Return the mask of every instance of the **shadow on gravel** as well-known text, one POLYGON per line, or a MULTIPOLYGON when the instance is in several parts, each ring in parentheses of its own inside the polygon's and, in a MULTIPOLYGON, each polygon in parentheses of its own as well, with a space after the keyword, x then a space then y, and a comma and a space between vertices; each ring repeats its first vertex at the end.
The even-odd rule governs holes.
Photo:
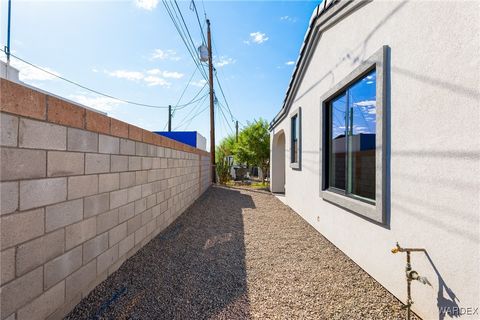
POLYGON ((247 292, 244 237, 242 208, 256 208, 250 196, 231 189, 216 187, 212 187, 180 217, 158 236, 124 263, 121 268, 101 284, 76 306, 76 307, 65 319, 215 319, 250 318, 250 308, 247 292))

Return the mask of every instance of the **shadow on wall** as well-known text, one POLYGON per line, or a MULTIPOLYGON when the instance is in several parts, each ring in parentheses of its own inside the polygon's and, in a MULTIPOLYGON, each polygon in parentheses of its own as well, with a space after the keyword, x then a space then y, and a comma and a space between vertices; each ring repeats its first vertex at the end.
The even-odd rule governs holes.
POLYGON ((247 291, 243 219, 241 211, 245 208, 256 208, 251 197, 231 189, 213 187, 215 191, 209 190, 172 224, 135 255, 125 262, 120 269, 100 285, 71 312, 66 319, 94 319, 98 318, 115 319, 187 319, 230 318, 234 315, 238 318, 246 319, 250 318, 250 309, 247 291))
POLYGON ((425 250, 425 255, 430 263, 437 277, 438 284, 437 301, 437 305, 439 312, 439 320, 444 320, 447 314, 452 318, 455 317, 460 317, 460 313, 456 310, 459 310, 459 306, 457 303, 458 299, 455 294, 447 285, 441 275, 439 271, 436 267, 428 253, 425 250))

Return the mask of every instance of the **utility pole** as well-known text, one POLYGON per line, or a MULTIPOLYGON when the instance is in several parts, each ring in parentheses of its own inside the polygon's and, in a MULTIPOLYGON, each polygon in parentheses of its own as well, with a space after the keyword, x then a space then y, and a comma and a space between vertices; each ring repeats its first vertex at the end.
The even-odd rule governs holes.
MULTIPOLYGON (((8 3, 8 11, 7 38, 7 44, 5 47, 5 52, 7 56, 7 67, 10 63, 10 55, 11 51, 10 44, 11 24, 11 0, 9 0, 8 3)), ((8 71, 8 66, 7 68, 7 73, 8 71)))
POLYGON ((236 141, 238 144, 238 119, 236 122, 236 141))
POLYGON ((212 179, 212 183, 216 183, 216 175, 215 154, 215 134, 214 111, 214 99, 213 76, 213 69, 212 52, 211 35, 210 24, 210 20, 208 19, 206 20, 207 24, 208 51, 209 73, 210 97, 210 153, 211 161, 212 179))
POLYGON ((172 118, 171 105, 169 105, 168 110, 168 132, 171 132, 171 122, 172 118))

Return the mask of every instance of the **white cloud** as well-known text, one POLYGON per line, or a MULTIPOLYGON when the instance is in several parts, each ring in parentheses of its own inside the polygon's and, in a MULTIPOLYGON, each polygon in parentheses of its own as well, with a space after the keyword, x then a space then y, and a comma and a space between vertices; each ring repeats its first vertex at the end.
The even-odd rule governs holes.
POLYGON ((215 65, 215 67, 223 67, 230 64, 234 64, 236 61, 235 59, 228 57, 224 56, 220 56, 216 62, 215 65))
POLYGON ((155 69, 151 69, 146 71, 147 74, 152 75, 160 75, 166 78, 181 79, 184 75, 184 74, 179 72, 173 71, 161 71, 160 69, 156 68, 155 69))
POLYGON ((374 100, 367 100, 363 101, 355 102, 354 105, 362 107, 369 106, 376 106, 376 101, 374 100))
POLYGON ((280 17, 281 22, 282 21, 295 22, 298 20, 296 18, 288 16, 289 15, 287 15, 280 17))
POLYGON ((284 64, 291 66, 289 65, 294 65, 295 63, 295 61, 288 61, 284 64))
POLYGON ((140 72, 136 71, 118 70, 115 71, 107 73, 111 76, 124 79, 130 80, 134 80, 136 81, 141 80, 144 78, 144 74, 140 72))
POLYGON ((112 111, 116 107, 125 103, 106 97, 102 97, 86 95, 78 94, 76 95, 69 95, 68 98, 81 104, 92 108, 106 112, 112 111))
POLYGON ((196 81, 192 81, 191 84, 198 87, 202 87, 208 82, 204 79, 203 79, 196 81))
POLYGON ((168 71, 163 71, 162 73, 163 77, 168 78, 179 79, 183 77, 184 75, 183 73, 168 71))
POLYGON ((154 9, 155 9, 158 4, 159 0, 134 0, 135 5, 139 8, 144 9, 150 11, 154 9))
POLYGON ((171 84, 164 79, 156 76, 148 76, 144 78, 144 80, 147 84, 149 86, 156 86, 169 87, 171 84))
POLYGON ((99 72, 98 69, 94 68, 92 68, 92 72, 97 73, 99 72))
POLYGON ((257 32, 252 32, 254 33, 250 33, 250 40, 246 42, 249 42, 247 43, 253 42, 259 44, 260 44, 268 40, 269 40, 269 38, 265 33, 257 32))
POLYGON ((155 49, 153 53, 151 55, 151 59, 154 60, 168 60, 177 61, 181 59, 174 50, 170 50, 155 49))
MULTIPOLYGON (((53 75, 61 76, 61 74, 47 67, 39 66, 41 68, 53 74, 50 74, 46 72, 27 64, 15 59, 11 59, 11 66, 19 70, 19 79, 22 81, 41 81, 54 80, 57 78, 53 75)), ((6 60, 2 57, 0 60, 6 62, 6 60)))

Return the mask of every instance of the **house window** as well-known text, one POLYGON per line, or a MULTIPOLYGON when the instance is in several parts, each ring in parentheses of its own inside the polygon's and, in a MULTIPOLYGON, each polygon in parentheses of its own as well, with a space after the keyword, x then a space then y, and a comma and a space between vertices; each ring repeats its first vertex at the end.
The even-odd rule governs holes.
POLYGON ((341 81, 326 92, 322 98, 321 163, 322 161, 321 197, 325 200, 333 203, 348 210, 380 223, 386 223, 386 192, 387 184, 386 163, 387 145, 386 132, 387 114, 386 110, 387 46, 384 46, 373 55, 362 63, 341 81))
POLYGON ((295 169, 300 169, 301 155, 301 126, 300 111, 299 107, 294 113, 291 119, 291 157, 290 161, 291 165, 290 166, 295 169))
POLYGON ((328 160, 329 166, 327 171, 328 179, 328 188, 369 202, 375 202, 375 165, 376 159, 375 155, 376 143, 376 70, 374 69, 365 74, 361 79, 349 86, 335 98, 327 102, 327 114, 328 160))

